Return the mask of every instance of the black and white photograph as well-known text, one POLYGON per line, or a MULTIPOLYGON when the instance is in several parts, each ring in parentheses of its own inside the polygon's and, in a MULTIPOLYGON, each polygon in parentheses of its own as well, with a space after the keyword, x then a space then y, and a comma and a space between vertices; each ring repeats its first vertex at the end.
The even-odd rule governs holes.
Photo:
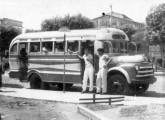
POLYGON ((165 0, 0 0, 0 120, 165 120, 165 0))

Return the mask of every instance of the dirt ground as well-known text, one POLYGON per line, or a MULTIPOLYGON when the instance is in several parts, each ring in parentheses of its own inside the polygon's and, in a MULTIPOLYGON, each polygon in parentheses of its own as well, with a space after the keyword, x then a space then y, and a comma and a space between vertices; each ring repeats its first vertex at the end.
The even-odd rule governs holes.
POLYGON ((0 96, 0 114, 1 118, 0 120, 78 120, 76 119, 83 120, 87 120, 89 119, 77 113, 77 105, 75 104, 60 103, 48 101, 30 100, 31 99, 16 98, 10 97, 0 96))
POLYGON ((96 112, 97 114, 101 114, 101 115, 114 120, 165 120, 165 105, 159 104, 151 104, 147 105, 135 105, 129 106, 113 105, 109 106, 105 105, 88 105, 84 106, 91 110, 96 112))
MULTIPOLYGON (((77 105, 75 104, 60 103, 47 101, 32 100, 19 98, 14 98, 10 97, 0 96, 0 115, 2 120, 89 120, 89 119, 77 113, 77 105)), ((91 109, 95 109, 94 111, 99 114, 110 115, 110 117, 115 116, 115 114, 121 118, 119 119, 126 120, 164 120, 165 118, 165 105, 154 105, 148 106, 150 105, 137 106, 123 107, 119 112, 115 113, 113 113, 114 111, 120 107, 120 106, 116 108, 111 106, 105 105, 107 106, 92 106, 88 107, 91 109), (112 111, 111 115, 109 109, 111 109, 112 111)), ((158 79, 156 83, 150 86, 149 90, 140 96, 150 97, 157 98, 164 98, 165 94, 165 84, 164 77, 157 77, 158 79)), ((4 75, 3 76, 3 87, 24 88, 29 88, 29 83, 20 83, 19 80, 11 79, 9 78, 7 74, 6 74, 4 75)), ((68 90, 70 91, 74 91, 81 92, 81 87, 77 87, 75 86, 68 90)), ((55 86, 50 90, 58 90, 55 86)))

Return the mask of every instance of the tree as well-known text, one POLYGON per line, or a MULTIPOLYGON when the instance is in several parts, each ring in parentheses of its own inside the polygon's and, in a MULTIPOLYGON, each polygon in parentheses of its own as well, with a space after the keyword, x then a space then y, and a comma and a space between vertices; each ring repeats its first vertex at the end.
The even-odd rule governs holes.
POLYGON ((145 39, 150 43, 148 44, 158 44, 162 46, 163 47, 161 47, 164 52, 165 50, 164 51, 165 47, 164 49, 165 43, 165 3, 163 3, 157 6, 158 7, 151 8, 150 12, 146 18, 147 27, 145 35, 145 39))
POLYGON ((57 16, 57 17, 51 19, 47 19, 42 22, 41 27, 41 31, 50 31, 59 30, 59 29, 62 25, 61 26, 62 18, 57 16))
POLYGON ((135 31, 137 32, 133 35, 132 36, 132 41, 136 43, 137 47, 137 53, 140 54, 146 54, 144 55, 148 56, 148 45, 147 41, 144 40, 145 32, 145 30, 141 30, 139 31, 135 31))
POLYGON ((83 16, 80 14, 72 16, 67 15, 64 17, 63 18, 58 16, 54 18, 50 19, 47 19, 43 21, 41 27, 42 31, 48 31, 59 30, 60 27, 65 26, 69 28, 70 29, 79 29, 92 28, 94 27, 94 23, 89 19, 87 17, 83 16))
POLYGON ((141 48, 142 48, 144 40, 143 41, 144 35, 144 30, 140 30, 142 31, 137 31, 134 35, 133 33, 131 40, 132 38, 132 41, 136 43, 138 52, 141 48))
POLYGON ((136 31, 133 26, 129 25, 126 25, 120 28, 120 29, 124 31, 127 35, 130 41, 132 37, 132 36, 136 31))
POLYGON ((11 26, 0 26, 0 35, 1 33, 0 38, 0 50, 1 52, 7 50, 5 49, 9 49, 10 42, 11 42, 13 38, 17 36, 17 35, 21 33, 22 32, 17 29, 11 26))

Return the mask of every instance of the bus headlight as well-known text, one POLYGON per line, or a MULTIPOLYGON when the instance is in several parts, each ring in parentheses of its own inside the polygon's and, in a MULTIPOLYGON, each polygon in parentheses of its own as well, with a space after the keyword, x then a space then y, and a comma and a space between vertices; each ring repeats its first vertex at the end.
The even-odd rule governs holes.
POLYGON ((137 71, 139 70, 139 66, 137 65, 135 65, 136 72, 137 71))

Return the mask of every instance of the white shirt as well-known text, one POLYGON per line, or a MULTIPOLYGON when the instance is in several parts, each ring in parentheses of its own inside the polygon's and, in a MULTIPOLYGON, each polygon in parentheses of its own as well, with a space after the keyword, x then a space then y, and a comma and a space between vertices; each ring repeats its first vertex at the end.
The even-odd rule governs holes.
POLYGON ((85 62, 85 68, 93 67, 93 65, 89 61, 92 61, 93 60, 93 58, 91 54, 88 54, 87 56, 84 53, 83 58, 85 62), (87 59, 89 59, 87 60, 87 59), (88 61, 88 60, 90 60, 88 61))
POLYGON ((98 56, 100 57, 99 60, 99 69, 103 68, 104 65, 108 62, 109 58, 109 56, 104 54, 102 56, 98 56))

